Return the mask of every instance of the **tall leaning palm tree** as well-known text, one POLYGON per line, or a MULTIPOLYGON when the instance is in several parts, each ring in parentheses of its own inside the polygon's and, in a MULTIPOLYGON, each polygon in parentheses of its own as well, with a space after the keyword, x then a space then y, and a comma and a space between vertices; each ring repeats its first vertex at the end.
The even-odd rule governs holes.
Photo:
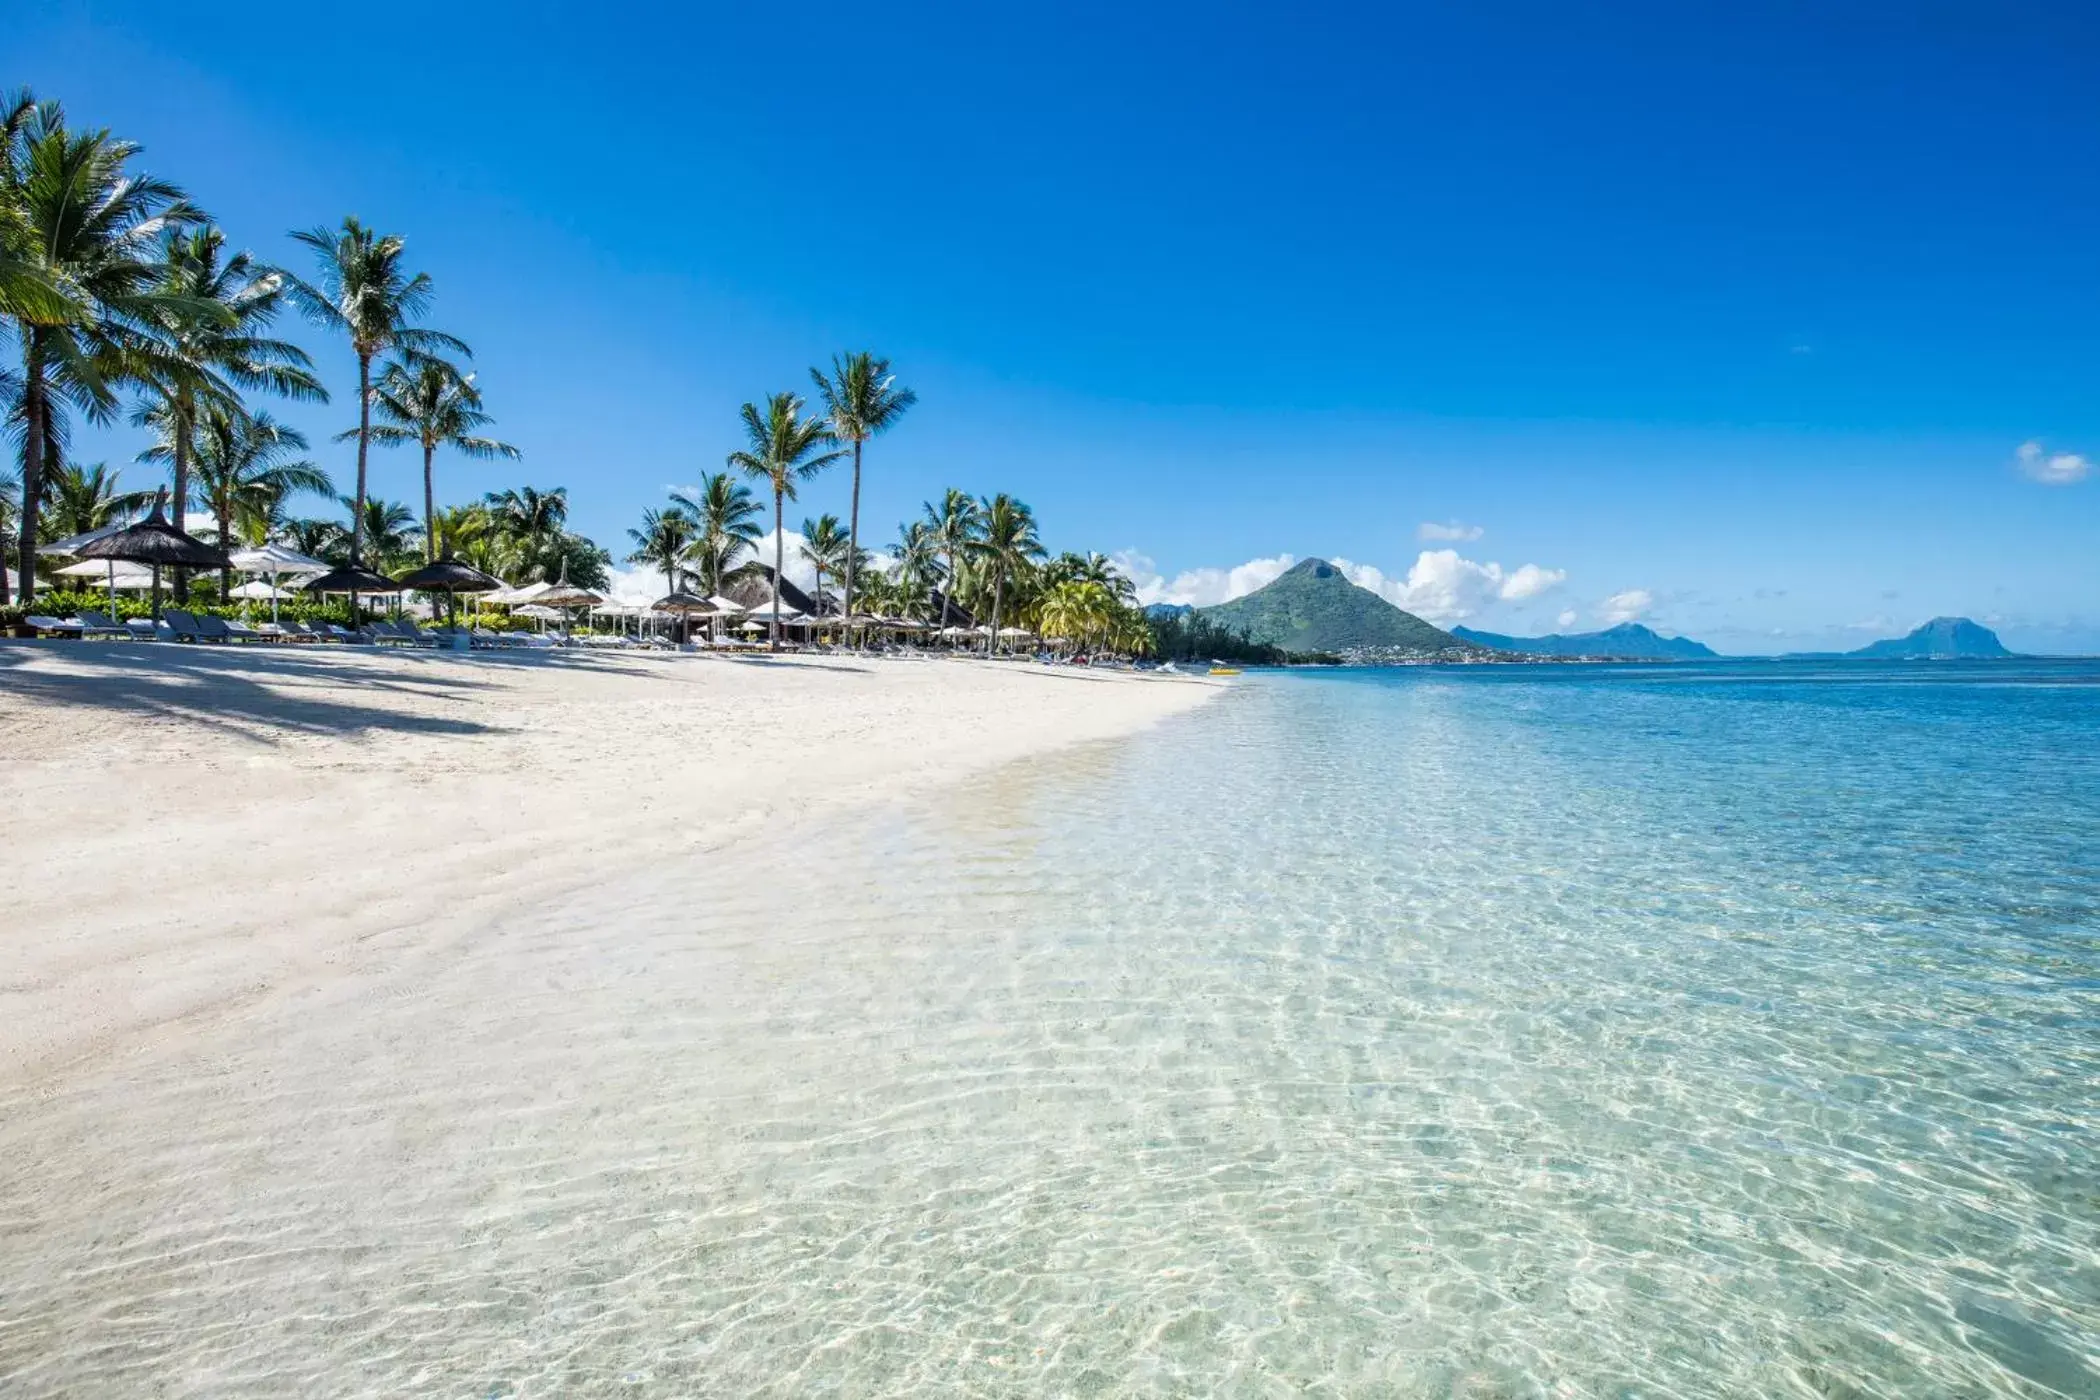
POLYGON ((784 502, 795 497, 797 483, 810 478, 845 455, 840 449, 824 450, 836 441, 823 420, 803 416, 804 401, 796 394, 786 392, 770 395, 763 413, 754 403, 744 403, 739 412, 749 446, 729 455, 726 464, 763 483, 773 494, 775 553, 772 584, 772 621, 769 647, 776 652, 779 648, 780 586, 784 561, 784 502))
POLYGON ((1016 574, 1044 555, 1033 513, 1026 504, 1003 492, 982 502, 982 532, 972 544, 972 553, 983 567, 992 587, 991 637, 987 641, 987 654, 996 646, 1006 588, 1016 574))
POLYGON ((428 308, 435 287, 426 273, 409 273, 403 265, 404 241, 397 235, 379 235, 353 217, 346 217, 338 231, 321 226, 290 235, 314 254, 318 275, 311 281, 290 276, 286 289, 315 322, 347 335, 358 364, 360 416, 350 558, 359 560, 366 521, 367 471, 373 401, 373 362, 384 353, 414 356, 448 353, 469 360, 473 352, 458 338, 413 324, 428 308))
POLYGON ((208 413, 238 413, 240 391, 263 391, 296 400, 325 402, 328 396, 302 348, 263 333, 284 307, 284 276, 243 251, 225 255, 225 237, 217 227, 169 230, 163 241, 157 287, 163 295, 151 316, 152 352, 142 367, 147 396, 133 421, 158 428, 172 468, 171 523, 182 530, 190 497, 190 467, 201 422, 208 413))
POLYGON ((852 485, 842 609, 849 617, 853 614, 863 447, 867 439, 893 426, 917 401, 915 391, 897 385, 888 360, 864 351, 834 357, 830 375, 813 367, 810 371, 836 440, 850 445, 853 464, 852 485))
POLYGON ((950 625, 952 599, 960 583, 960 562, 971 553, 983 527, 982 510, 976 498, 957 488, 947 488, 939 507, 927 502, 924 509, 931 544, 945 564, 940 621, 944 629, 950 625))
MULTIPOLYGON (((386 444, 416 443, 422 450, 426 560, 437 558, 439 541, 434 498, 434 457, 439 448, 448 447, 470 457, 519 459, 523 454, 513 445, 475 433, 494 421, 484 410, 474 376, 435 356, 390 362, 373 388, 373 408, 384 422, 368 427, 372 440, 386 444)), ((338 442, 357 435, 354 430, 338 435, 338 442)))
POLYGON ((158 316, 202 311, 157 289, 158 245, 166 229, 198 219, 178 187, 131 168, 140 148, 102 131, 71 131, 59 106, 20 94, 0 106, 0 199, 13 266, 3 314, 20 353, 19 368, 3 375, 7 428, 22 443, 22 480, 17 525, 19 600, 33 598, 35 553, 46 466, 65 441, 69 412, 106 423, 118 408, 117 389, 136 379, 151 350, 150 328, 158 316))
MULTIPOLYGON (((310 460, 294 455, 306 451, 308 441, 295 429, 278 423, 265 412, 247 413, 216 407, 208 413, 198 435, 195 476, 202 502, 213 515, 221 548, 231 548, 237 524, 251 526, 277 517, 287 497, 303 492, 332 496, 334 487, 327 473, 310 460)), ((220 602, 228 602, 232 586, 231 567, 220 568, 220 602)))

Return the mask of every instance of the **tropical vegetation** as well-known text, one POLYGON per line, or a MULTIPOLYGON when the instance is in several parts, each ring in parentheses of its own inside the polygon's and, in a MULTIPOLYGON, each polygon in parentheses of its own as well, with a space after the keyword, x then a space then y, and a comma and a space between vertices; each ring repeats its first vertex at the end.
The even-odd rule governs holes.
MULTIPOLYGON (((0 604, 28 601, 57 578, 38 546, 138 517, 164 492, 171 522, 230 548, 276 544, 325 562, 398 572, 441 557, 458 558, 514 584, 561 580, 596 589, 610 586, 613 556, 569 526, 569 492, 557 485, 514 484, 446 500, 439 459, 520 460, 521 450, 500 436, 466 340, 434 323, 436 281, 414 263, 407 238, 350 216, 289 232, 298 267, 281 267, 242 247, 176 184, 146 170, 140 145, 71 121, 60 104, 20 91, 0 99, 0 411, 11 459, 0 465, 0 604), (334 345, 338 372, 355 381, 356 420, 332 439, 355 447, 342 485, 273 405, 328 402, 325 367, 283 331, 288 312, 300 312, 334 345), (72 457, 77 430, 128 422, 146 435, 135 460, 153 475, 72 457), (375 489, 373 447, 411 447, 421 469, 419 507, 375 489)), ((628 534, 626 561, 661 576, 665 588, 714 595, 764 579, 776 619, 790 560, 824 609, 905 619, 989 650, 1019 631, 1060 649, 1144 654, 1160 642, 1128 579, 1101 553, 1049 554, 1035 513, 1014 493, 948 488, 881 546, 862 543, 863 483, 869 441, 895 430, 919 401, 884 355, 855 349, 808 370, 813 398, 784 390, 742 404, 724 468, 650 506, 628 534), (829 467, 851 461, 842 514, 812 513, 792 543, 785 510, 829 467)), ((228 571, 176 591, 194 605, 229 605, 232 577, 228 571)))

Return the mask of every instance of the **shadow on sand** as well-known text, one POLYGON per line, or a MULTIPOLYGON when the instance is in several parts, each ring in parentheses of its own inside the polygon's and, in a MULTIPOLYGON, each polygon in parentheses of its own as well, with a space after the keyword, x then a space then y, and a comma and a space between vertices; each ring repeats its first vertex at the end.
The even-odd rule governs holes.
POLYGON ((494 725, 408 712, 384 702, 389 695, 440 697, 468 694, 488 683, 474 674, 483 656, 453 658, 401 652, 431 664, 407 676, 346 665, 340 654, 276 647, 210 646, 152 643, 11 642, 0 646, 0 692, 38 704, 135 715, 143 719, 179 718, 264 745, 284 734, 345 735, 379 732, 463 735, 504 732, 494 725), (375 701, 369 705, 310 692, 309 685, 369 692, 375 701), (33 664, 44 657, 64 660, 65 670, 45 670, 33 664))

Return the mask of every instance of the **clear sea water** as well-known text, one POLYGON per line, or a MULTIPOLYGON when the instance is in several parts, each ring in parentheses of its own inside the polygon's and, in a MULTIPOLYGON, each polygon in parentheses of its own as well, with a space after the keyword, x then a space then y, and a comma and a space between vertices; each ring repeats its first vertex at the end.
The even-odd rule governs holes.
POLYGON ((1210 706, 1131 740, 1062 754, 713 868, 651 873, 430 954, 324 1004, 269 1005, 179 1051, 136 1057, 56 1097, 0 1104, 0 1394, 285 1395, 2093 1396, 2100 1393, 2100 664, 1470 668, 1248 676, 1210 706))

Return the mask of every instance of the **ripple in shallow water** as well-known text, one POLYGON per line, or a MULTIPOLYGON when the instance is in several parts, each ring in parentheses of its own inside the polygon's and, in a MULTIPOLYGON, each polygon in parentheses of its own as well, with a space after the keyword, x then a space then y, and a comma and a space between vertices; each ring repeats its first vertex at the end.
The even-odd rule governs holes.
POLYGON ((2080 1395, 2094 1392, 2100 1304, 2100 1199, 2094 1183, 2100 817, 2093 688, 1858 683, 1680 669, 1656 674, 1260 680, 1156 734, 1016 770, 931 805, 864 815, 807 846, 646 877, 116 1066, 46 1099, 0 1105, 0 1389, 10 1394, 653 1394, 2080 1395))

